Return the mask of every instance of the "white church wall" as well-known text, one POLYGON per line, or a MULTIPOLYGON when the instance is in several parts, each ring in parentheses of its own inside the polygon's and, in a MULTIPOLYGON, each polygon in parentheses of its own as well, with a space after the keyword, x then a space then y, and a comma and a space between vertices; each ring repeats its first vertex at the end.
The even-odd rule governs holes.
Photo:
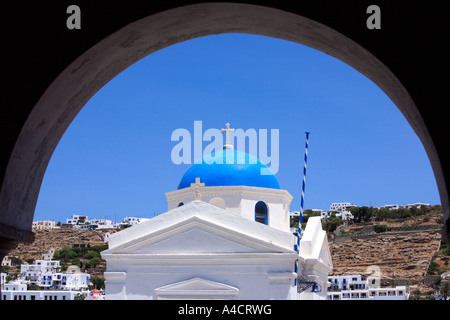
POLYGON ((285 203, 275 202, 270 202, 269 205, 269 225, 274 228, 280 230, 288 232, 290 231, 289 213, 286 209, 286 205, 285 203))
POLYGON ((257 201, 253 199, 241 199, 239 209, 238 207, 239 213, 240 215, 250 220, 255 220, 255 206, 257 201))
MULTIPOLYGON (((111 235, 109 243, 109 249, 102 252, 102 257, 107 261, 106 284, 107 299, 159 299, 158 290, 168 296, 167 290, 182 287, 190 279, 199 278, 200 284, 213 283, 218 288, 230 286, 239 289, 229 299, 286 299, 290 297, 291 288, 294 277, 294 264, 298 254, 292 249, 293 235, 255 222, 201 201, 193 201, 182 207, 172 210, 133 227, 111 235)), ((191 288, 190 294, 201 292, 201 288, 191 288)))
POLYGON ((106 299, 111 300, 126 300, 126 272, 104 272, 104 276, 106 280, 105 283, 105 292, 107 292, 106 299))
POLYGON ((253 199, 242 199, 240 207, 240 215, 251 220, 255 220, 255 207, 258 202, 262 201, 266 204, 268 213, 268 225, 273 228, 283 231, 289 232, 290 229, 289 224, 285 223, 287 222, 286 217, 285 202, 279 200, 277 201, 272 199, 264 201, 262 199, 257 197, 253 197, 253 199))
MULTIPOLYGON (((186 256, 175 259, 151 259, 137 262, 135 257, 127 260, 123 259, 120 265, 126 272, 105 272, 107 299, 130 299, 134 300, 147 299, 159 299, 158 289, 192 279, 197 278, 216 283, 225 286, 230 286, 238 290, 235 294, 225 297, 229 299, 289 299, 294 276, 293 269, 293 264, 295 260, 295 254, 287 254, 287 257, 281 259, 275 254, 266 254, 256 259, 250 254, 245 255, 236 255, 232 258, 218 257, 212 259, 204 257, 196 259, 186 256)), ((190 288, 177 296, 178 299, 201 298, 201 288, 190 288)), ((208 298, 214 300, 214 294, 208 298)))
MULTIPOLYGON (((200 187, 201 200, 214 205, 218 204, 218 207, 222 208, 251 220, 255 221, 255 206, 258 201, 263 201, 267 206, 269 213, 269 226, 279 230, 289 232, 290 228, 289 213, 289 208, 292 197, 286 190, 270 189, 265 188, 241 186, 225 186, 221 187, 200 187)), ((168 204, 168 210, 171 210, 179 206, 180 203, 186 204, 194 200, 194 187, 190 187, 166 193, 168 204)))

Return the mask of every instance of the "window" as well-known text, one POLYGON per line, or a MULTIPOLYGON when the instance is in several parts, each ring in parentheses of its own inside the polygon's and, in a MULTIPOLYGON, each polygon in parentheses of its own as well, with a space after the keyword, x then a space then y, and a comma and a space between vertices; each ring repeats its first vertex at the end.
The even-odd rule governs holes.
POLYGON ((178 205, 178 207, 180 207, 184 205, 183 201, 182 203, 181 201, 178 205))
POLYGON ((266 225, 268 224, 268 212, 267 207, 265 203, 261 201, 260 201, 256 203, 255 208, 255 221, 262 223, 266 225))

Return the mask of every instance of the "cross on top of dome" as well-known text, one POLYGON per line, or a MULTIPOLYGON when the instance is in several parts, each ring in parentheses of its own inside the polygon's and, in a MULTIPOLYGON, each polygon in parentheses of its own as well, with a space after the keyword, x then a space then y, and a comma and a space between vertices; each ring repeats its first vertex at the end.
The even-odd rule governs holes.
POLYGON ((222 129, 220 130, 223 134, 224 131, 226 135, 226 141, 224 146, 223 149, 233 149, 233 145, 231 143, 229 139, 229 134, 230 132, 234 132, 235 130, 234 128, 230 128, 230 124, 228 123, 226 123, 226 129, 222 129))

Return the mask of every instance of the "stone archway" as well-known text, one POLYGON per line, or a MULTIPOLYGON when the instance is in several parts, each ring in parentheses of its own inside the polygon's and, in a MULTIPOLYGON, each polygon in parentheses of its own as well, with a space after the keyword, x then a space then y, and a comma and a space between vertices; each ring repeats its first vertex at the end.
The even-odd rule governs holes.
POLYGON ((47 89, 34 107, 21 131, 6 170, 0 196, 0 256, 4 255, 19 242, 29 242, 33 240, 31 226, 40 187, 46 169, 53 152, 65 131, 78 113, 92 96, 119 73, 135 62, 154 52, 174 44, 201 36, 224 33, 246 33, 279 38, 308 46, 324 52, 341 60, 365 75, 381 88, 399 108, 422 142, 429 158, 436 178, 446 222, 448 221, 449 209, 448 195, 441 164, 434 144, 417 107, 406 89, 392 72, 371 53, 352 40, 331 28, 302 16, 277 9, 255 5, 226 3, 205 3, 184 6, 154 14, 129 24, 99 42, 80 56, 63 71, 47 89))

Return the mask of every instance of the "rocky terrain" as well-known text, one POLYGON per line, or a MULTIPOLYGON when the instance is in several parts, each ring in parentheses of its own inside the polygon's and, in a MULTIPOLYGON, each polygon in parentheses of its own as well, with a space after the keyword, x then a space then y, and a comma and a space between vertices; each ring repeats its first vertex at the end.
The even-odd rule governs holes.
POLYGON ((35 236, 35 241, 30 244, 22 243, 9 253, 10 256, 17 256, 23 260, 32 259, 41 259, 42 253, 46 253, 52 248, 58 251, 65 247, 69 247, 74 244, 84 244, 89 243, 91 246, 104 245, 104 237, 107 232, 112 233, 117 232, 114 230, 74 230, 67 228, 60 228, 62 229, 44 230, 34 230, 35 236))
POLYGON ((382 280, 382 285, 411 285, 420 284, 423 280, 429 265, 433 256, 439 248, 441 236, 439 230, 431 230, 433 231, 394 233, 388 233, 376 235, 362 239, 354 239, 338 243, 329 244, 332 255, 333 267, 333 275, 339 275, 353 273, 365 273, 368 267, 374 265, 380 268, 382 280))

